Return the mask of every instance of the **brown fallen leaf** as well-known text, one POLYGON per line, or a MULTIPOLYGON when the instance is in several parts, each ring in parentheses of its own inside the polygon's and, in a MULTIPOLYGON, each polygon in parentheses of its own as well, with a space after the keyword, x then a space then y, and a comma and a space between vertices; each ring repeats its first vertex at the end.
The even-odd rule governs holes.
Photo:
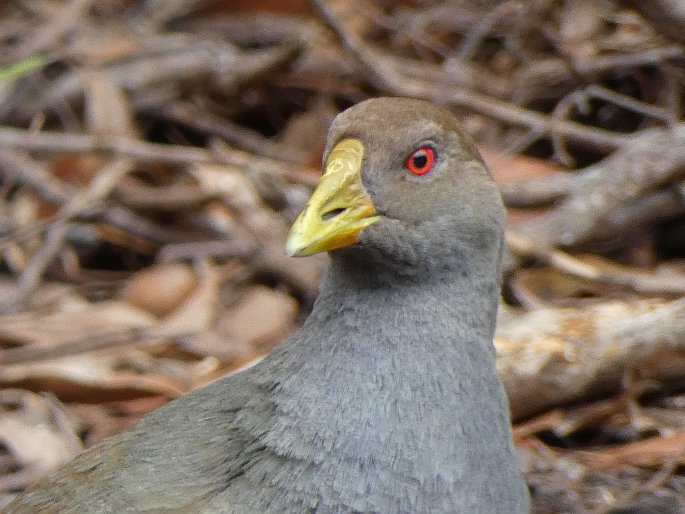
MULTIPOLYGON (((479 150, 495 181, 499 184, 505 184, 515 182, 522 182, 549 176, 564 169, 552 161, 516 154, 508 154, 487 146, 479 146, 479 150)), ((515 225, 521 222, 542 216, 547 210, 543 208, 510 208, 507 212, 507 220, 510 225, 515 225)))
POLYGON ((80 340, 90 333, 112 332, 148 328, 157 324, 155 317, 124 302, 113 300, 96 303, 90 303, 78 295, 63 296, 51 312, 31 311, 25 313, 0 316, 0 343, 4 341, 15 347, 22 345, 49 348, 54 348, 75 340, 80 340))
POLYGON ((198 279, 192 267, 186 264, 172 263, 150 267, 135 273, 129 280, 121 294, 122 299, 134 306, 145 310, 158 317, 162 317, 170 313, 182 303, 198 283, 198 279))
POLYGON ((493 177, 498 184, 530 180, 549 176, 562 170, 562 167, 550 160, 543 159, 517 154, 506 153, 491 147, 479 145, 478 149, 483 159, 490 170, 493 177))
POLYGON ((82 448, 75 435, 75 427, 64 411, 56 405, 56 401, 28 391, 6 389, 0 392, 0 440, 2 448, 0 455, 7 453, 7 457, 12 461, 14 469, 21 469, 8 476, 4 476, 0 482, 0 491, 9 490, 25 486, 74 457, 82 448))
POLYGON ((190 340, 188 349, 204 355, 212 355, 229 364, 231 370, 265 354, 290 333, 295 327, 295 317, 297 313, 297 302, 290 295, 262 286, 252 286, 244 294, 237 303, 222 314, 211 332, 204 333, 190 340))
POLYGON ((134 398, 142 396, 159 395, 174 398, 190 390, 195 379, 192 375, 192 363, 187 365, 186 373, 181 373, 180 361, 174 370, 160 368, 160 363, 132 350, 123 348, 112 351, 93 352, 56 359, 0 367, 0 384, 4 387, 19 387, 36 391, 51 391, 61 399, 85 402, 134 398), (147 363, 147 369, 141 367, 141 363, 147 363))

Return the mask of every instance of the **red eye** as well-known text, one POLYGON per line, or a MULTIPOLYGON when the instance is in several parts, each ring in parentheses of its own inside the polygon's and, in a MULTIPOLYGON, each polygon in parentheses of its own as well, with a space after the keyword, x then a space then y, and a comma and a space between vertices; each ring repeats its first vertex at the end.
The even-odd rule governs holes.
POLYGON ((435 150, 430 146, 423 146, 413 151, 409 156, 406 162, 406 166, 410 172, 416 175, 423 175, 429 172, 432 168, 435 162, 436 156, 435 150))

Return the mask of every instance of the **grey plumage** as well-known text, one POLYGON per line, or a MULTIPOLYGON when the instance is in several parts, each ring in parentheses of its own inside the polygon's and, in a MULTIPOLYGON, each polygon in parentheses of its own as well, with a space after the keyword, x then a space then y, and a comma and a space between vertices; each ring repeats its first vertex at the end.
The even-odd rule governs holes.
POLYGON ((519 471, 511 437, 508 406, 496 372, 492 342, 499 290, 504 213, 499 194, 477 152, 451 115, 425 102, 402 99, 376 99, 361 103, 338 116, 330 130, 327 152, 341 139, 354 136, 365 144, 362 180, 381 218, 361 232, 358 244, 335 250, 312 313, 298 334, 278 347, 258 365, 193 392, 153 412, 134 427, 85 452, 8 508, 7 512, 171 512, 280 513, 284 512, 467 513, 528 513, 528 493, 519 471), (422 177, 410 175, 404 167, 409 152, 427 142, 434 146, 438 156, 434 170, 422 177))

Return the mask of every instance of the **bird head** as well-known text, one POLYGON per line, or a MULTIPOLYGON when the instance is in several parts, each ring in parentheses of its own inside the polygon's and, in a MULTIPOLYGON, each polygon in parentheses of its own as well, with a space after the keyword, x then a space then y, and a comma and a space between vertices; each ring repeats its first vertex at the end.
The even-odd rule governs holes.
POLYGON ((500 240, 503 227, 503 206, 497 189, 474 144, 452 114, 428 102, 402 98, 377 98, 362 102, 339 114, 331 126, 323 159, 324 172, 316 189, 291 229, 286 248, 288 255, 305 256, 324 251, 334 251, 342 248, 371 247, 382 239, 386 247, 394 237, 395 245, 412 247, 413 252, 420 258, 422 249, 434 255, 466 239, 474 246, 488 246, 490 242, 500 240))

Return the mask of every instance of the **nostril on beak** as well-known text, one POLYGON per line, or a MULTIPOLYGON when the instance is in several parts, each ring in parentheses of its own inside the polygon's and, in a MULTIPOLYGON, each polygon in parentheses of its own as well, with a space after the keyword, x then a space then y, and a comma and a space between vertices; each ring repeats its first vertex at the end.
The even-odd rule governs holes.
POLYGON ((338 208, 328 211, 322 215, 322 220, 325 221, 337 216, 343 212, 347 210, 348 209, 342 208, 338 208))

